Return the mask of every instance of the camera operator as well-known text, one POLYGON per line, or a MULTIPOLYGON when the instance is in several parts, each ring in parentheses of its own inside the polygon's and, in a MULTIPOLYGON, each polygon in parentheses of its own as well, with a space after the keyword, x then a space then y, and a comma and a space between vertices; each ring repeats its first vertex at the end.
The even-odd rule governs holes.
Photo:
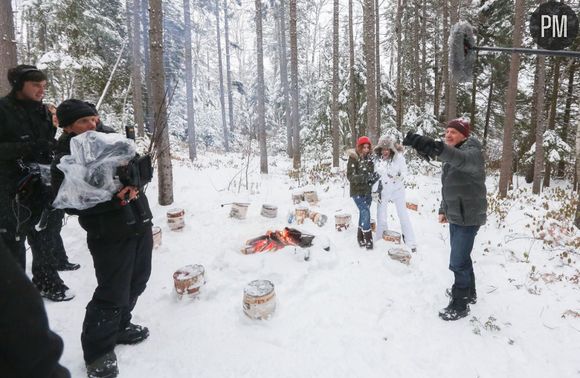
POLYGON ((38 164, 50 164, 53 156, 52 148, 55 144, 54 136, 56 131, 52 124, 51 116, 47 108, 42 102, 46 86, 46 75, 34 66, 28 65, 19 65, 8 70, 7 78, 12 87, 11 93, 0 99, 0 234, 9 250, 21 267, 25 270, 26 256, 25 241, 27 237, 33 254, 32 269, 32 280, 42 296, 54 301, 66 301, 75 297, 59 276, 52 251, 52 234, 45 232, 37 232, 34 227, 40 219, 42 211, 50 205, 50 189, 42 183, 38 164))
MULTIPOLYGON (((114 351, 115 344, 135 344, 147 338, 149 334, 148 328, 131 323, 131 313, 140 294, 144 291, 151 272, 152 234, 151 214, 147 199, 141 188, 125 185, 119 192, 111 196, 110 200, 103 202, 84 210, 66 209, 66 213, 79 215, 79 224, 86 230, 88 247, 92 256, 98 285, 91 301, 87 304, 81 339, 88 377, 116 377, 118 373, 117 361, 114 351), (132 220, 127 219, 127 210, 132 214, 132 220)), ((80 100, 70 99, 61 103, 57 109, 57 117, 64 132, 58 141, 56 158, 52 166, 52 185, 55 196, 65 179, 63 172, 56 167, 63 157, 71 153, 71 139, 88 131, 111 133, 115 132, 100 123, 96 109, 90 104, 80 100)))

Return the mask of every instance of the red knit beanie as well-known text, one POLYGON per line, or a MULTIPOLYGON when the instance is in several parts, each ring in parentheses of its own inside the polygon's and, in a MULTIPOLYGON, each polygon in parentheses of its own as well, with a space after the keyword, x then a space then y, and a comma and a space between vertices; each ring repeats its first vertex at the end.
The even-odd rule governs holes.
POLYGON ((455 129, 465 136, 466 138, 469 137, 470 131, 470 126, 469 122, 464 119, 460 118, 459 118, 451 120, 447 125, 447 128, 453 128, 455 129))
POLYGON ((365 136, 360 136, 362 137, 358 138, 357 144, 357 148, 361 147, 362 145, 367 144, 368 144, 370 148, 371 144, 371 141, 369 137, 365 136))

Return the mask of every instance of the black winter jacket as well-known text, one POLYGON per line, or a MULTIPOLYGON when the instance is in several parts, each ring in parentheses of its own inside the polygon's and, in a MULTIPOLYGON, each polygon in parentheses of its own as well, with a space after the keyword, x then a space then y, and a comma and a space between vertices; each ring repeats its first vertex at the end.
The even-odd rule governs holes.
POLYGON ((45 164, 50 164, 52 160, 52 152, 49 148, 55 144, 54 138, 56 130, 52 123, 52 118, 46 106, 40 102, 18 100, 13 93, 0 99, 0 181, 6 184, 11 183, 19 179, 22 173, 16 161, 21 160, 25 163, 31 162, 45 164))
POLYGON ((354 148, 347 151, 349 157, 347 167, 347 178, 350 183, 350 196, 352 197, 358 195, 371 195, 372 183, 369 182, 374 171, 374 163, 371 158, 371 154, 368 154, 363 160, 354 148))
MULTIPOLYGON (((145 192, 140 192, 138 198, 127 205, 123 206, 120 199, 113 195, 110 201, 101 203, 85 210, 69 209, 64 209, 69 214, 79 216, 79 223, 87 233, 88 239, 120 240, 137 235, 141 235, 146 229, 152 226, 152 215, 145 192), (132 214, 136 223, 128 224, 131 214, 132 214), (143 216, 139 215, 143 212, 143 216)), ((70 155, 70 143, 75 134, 69 134, 65 133, 59 138, 56 150, 56 156, 51 168, 53 193, 55 198, 64 179, 64 174, 57 166, 64 155, 70 155)), ((96 131, 106 133, 115 133, 113 129, 99 124, 96 131)))
POLYGON ((472 137, 455 147, 445 146, 439 157, 444 163, 441 177, 442 183, 442 199, 439 214, 445 214, 449 223, 466 226, 484 225, 486 221, 487 202, 486 193, 484 159, 480 142, 472 137))

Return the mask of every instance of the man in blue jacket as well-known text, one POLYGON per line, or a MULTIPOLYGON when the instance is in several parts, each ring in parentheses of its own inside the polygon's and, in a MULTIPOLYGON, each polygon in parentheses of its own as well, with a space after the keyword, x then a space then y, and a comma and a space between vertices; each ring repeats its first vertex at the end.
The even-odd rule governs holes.
POLYGON ((409 132, 402 143, 411 146, 422 156, 430 158, 438 157, 443 163, 441 180, 442 184, 442 199, 439 211, 439 223, 449 223, 451 249, 449 269, 454 273, 455 281, 451 289, 446 292, 451 298, 449 305, 438 313, 443 320, 456 320, 467 316, 469 312, 469 303, 475 304, 477 300, 474 271, 471 256, 475 237, 480 227, 485 224, 487 208, 484 159, 480 142, 470 135, 470 125, 465 119, 454 119, 447 124, 445 135, 445 143, 409 132))

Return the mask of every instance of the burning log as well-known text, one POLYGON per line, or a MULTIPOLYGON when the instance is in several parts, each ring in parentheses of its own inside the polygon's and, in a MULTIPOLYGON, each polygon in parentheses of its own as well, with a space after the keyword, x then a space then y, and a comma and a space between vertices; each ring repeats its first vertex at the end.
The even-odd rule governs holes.
POLYGON ((310 247, 314 238, 314 235, 305 234, 298 230, 286 227, 281 231, 269 231, 264 235, 248 240, 240 252, 247 254, 270 251, 276 251, 290 245, 301 247, 301 248, 310 247))

